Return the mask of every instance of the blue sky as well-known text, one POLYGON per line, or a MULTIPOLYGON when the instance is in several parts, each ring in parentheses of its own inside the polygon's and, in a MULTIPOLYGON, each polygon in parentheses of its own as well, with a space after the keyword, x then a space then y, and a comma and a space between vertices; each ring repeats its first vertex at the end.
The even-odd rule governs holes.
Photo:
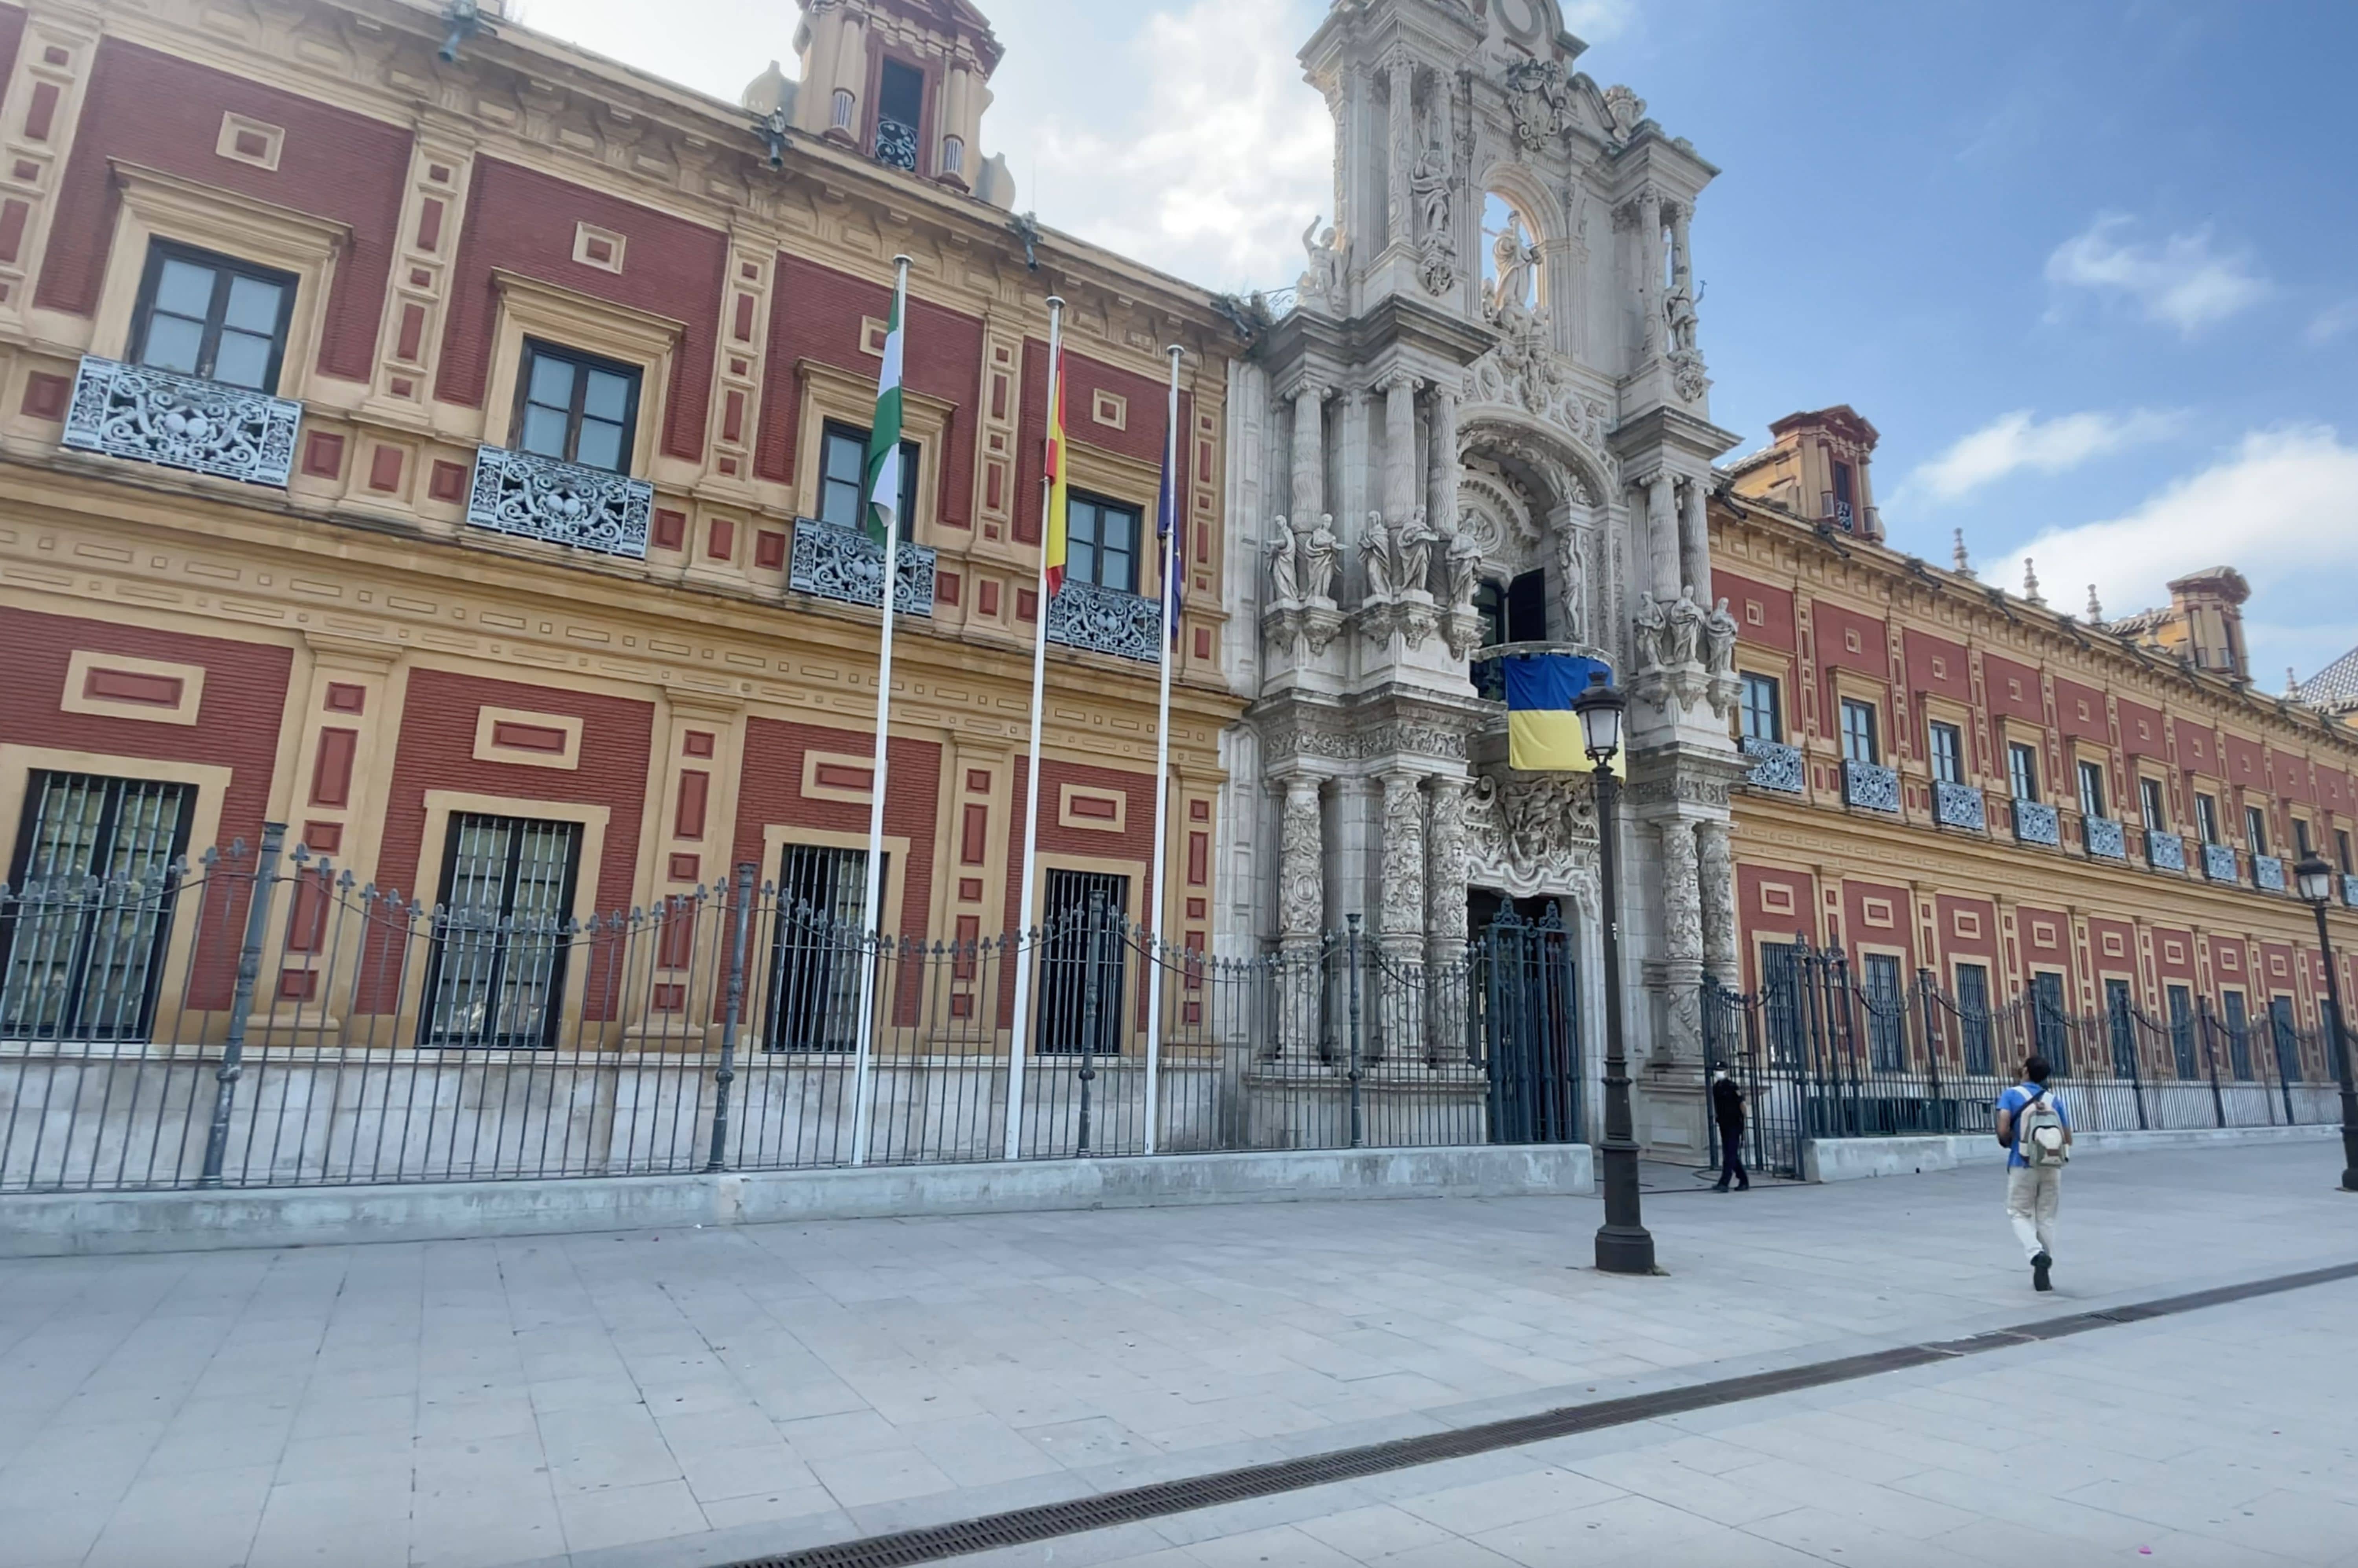
MULTIPOLYGON (((2078 610, 2093 580, 2111 614, 2162 601, 2169 577, 2223 560, 2247 572, 2255 677, 2271 691, 2358 642, 2358 101, 2346 74, 2358 51, 2358 4, 2322 0, 1576 0, 1566 16, 1592 47, 1579 64, 1603 83, 1625 81, 1725 172, 1704 197, 1694 232, 1715 417, 1752 449, 1782 413, 1847 401, 1882 431, 1874 483, 1894 545, 1943 563, 1960 526, 1985 577, 2017 587, 2028 549, 2050 602, 2078 610)), ((1325 0, 981 0, 1008 50, 983 132, 1042 219, 1212 287, 1280 286, 1299 270, 1301 227, 1328 205, 1329 128, 1293 58, 1325 0)), ((693 86, 731 96, 774 55, 794 70, 786 0, 670 0, 656 15, 634 0, 525 0, 529 23, 693 86)))

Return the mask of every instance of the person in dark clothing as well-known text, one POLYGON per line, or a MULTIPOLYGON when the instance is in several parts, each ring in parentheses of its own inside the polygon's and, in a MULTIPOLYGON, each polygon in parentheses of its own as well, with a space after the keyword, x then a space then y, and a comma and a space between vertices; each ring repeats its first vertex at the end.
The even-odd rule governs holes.
POLYGON ((1714 1191, 1726 1193, 1733 1179, 1738 1191, 1749 1189, 1749 1175, 1743 1163, 1742 1146, 1746 1118, 1745 1092, 1724 1067, 1715 1073, 1710 1092, 1713 1112, 1719 1130, 1721 1147, 1720 1175, 1714 1191))

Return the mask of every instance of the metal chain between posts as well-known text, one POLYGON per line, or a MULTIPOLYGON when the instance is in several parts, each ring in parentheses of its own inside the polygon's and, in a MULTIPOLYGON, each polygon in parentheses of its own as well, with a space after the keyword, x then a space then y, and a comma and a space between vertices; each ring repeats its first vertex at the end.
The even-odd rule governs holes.
POLYGON ((250 892, 245 934, 243 940, 221 1066, 216 1073, 216 1093, 199 1186, 211 1189, 221 1184, 227 1150, 236 1084, 243 1074, 243 1049, 262 960, 278 864, 283 851, 287 824, 276 822, 265 823, 250 892))

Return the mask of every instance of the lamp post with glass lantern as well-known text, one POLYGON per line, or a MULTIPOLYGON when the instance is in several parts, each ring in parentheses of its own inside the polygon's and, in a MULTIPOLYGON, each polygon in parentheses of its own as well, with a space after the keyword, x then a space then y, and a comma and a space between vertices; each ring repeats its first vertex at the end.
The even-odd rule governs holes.
POLYGON ((2332 894, 2334 871, 2321 858, 2311 853, 2294 868, 2299 895, 2311 905, 2317 924, 2320 948, 2326 973, 2330 1036, 2340 1094, 2345 1167, 2342 1180, 2342 1189, 2358 1193, 2358 1087, 2353 1087, 2353 1072, 2333 952, 2325 915, 2332 894))
POLYGON ((1585 749, 1592 763, 1598 813, 1602 948, 1606 1008, 1606 1052, 1604 1070, 1605 1128, 1599 1147, 1606 1217, 1595 1236, 1595 1265, 1599 1271, 1631 1275, 1655 1272, 1654 1241, 1641 1222, 1639 1150, 1635 1138, 1624 1035, 1622 979, 1617 921, 1617 780, 1610 770, 1621 746, 1626 698, 1603 671, 1594 671, 1588 687, 1573 703, 1583 727, 1585 749))

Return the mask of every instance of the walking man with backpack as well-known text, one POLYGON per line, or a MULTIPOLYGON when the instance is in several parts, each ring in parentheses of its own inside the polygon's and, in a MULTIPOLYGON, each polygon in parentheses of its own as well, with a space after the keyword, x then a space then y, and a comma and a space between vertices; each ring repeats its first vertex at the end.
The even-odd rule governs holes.
POLYGON ((2050 1272, 2062 1167, 2067 1163, 2072 1136, 2067 1111, 2049 1086, 2052 1066, 2042 1055, 2033 1054, 2023 1064, 2022 1083, 2003 1092, 1996 1103, 1996 1132, 1998 1141, 2008 1149, 2007 1216, 2031 1265, 2035 1291, 2051 1291, 2050 1272))

